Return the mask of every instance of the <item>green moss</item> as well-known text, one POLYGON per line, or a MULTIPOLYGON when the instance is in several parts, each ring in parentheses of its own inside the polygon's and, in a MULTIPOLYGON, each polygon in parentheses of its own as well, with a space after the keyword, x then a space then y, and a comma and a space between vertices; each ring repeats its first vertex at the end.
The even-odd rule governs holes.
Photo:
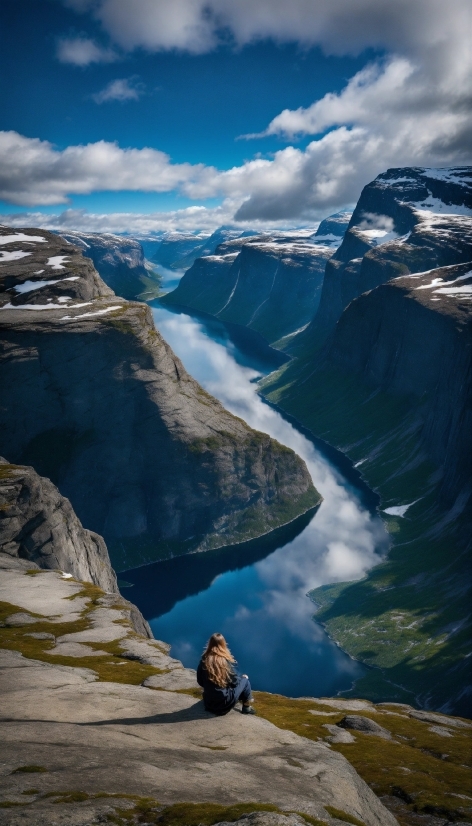
MULTIPOLYGON (((0 627, 0 648, 18 651, 25 657, 53 664, 91 669, 96 675, 99 681, 113 682, 134 685, 140 685, 147 677, 165 672, 152 666, 143 664, 137 661, 127 659, 122 650, 119 640, 106 643, 87 642, 90 648, 107 652, 102 656, 93 655, 80 657, 68 657, 51 653, 55 645, 53 640, 39 640, 27 635, 33 632, 43 632, 52 633, 57 637, 86 630, 90 627, 90 614, 94 606, 93 600, 104 594, 101 589, 86 583, 81 594, 90 596, 90 601, 81 618, 67 622, 52 622, 43 617, 39 617, 37 622, 29 623, 27 627, 0 627)), ((0 620, 23 610, 19 607, 8 603, 0 603, 0 620)))
POLYGON ((36 788, 32 788, 22 791, 22 795, 27 795, 25 796, 31 795, 35 795, 40 793, 40 790, 36 788))
MULTIPOLYGON (((447 738, 430 730, 431 724, 409 717, 407 712, 395 707, 394 713, 387 707, 377 706, 360 712, 389 730, 393 739, 387 740, 355 731, 355 742, 347 744, 331 744, 331 748, 343 754, 378 796, 397 796, 396 789, 401 788, 410 799, 404 818, 406 824, 415 824, 415 812, 427 812, 432 807, 441 808, 449 813, 446 818, 454 820, 469 820, 472 815, 472 803, 459 797, 470 784, 470 773, 472 766, 472 729, 450 727, 452 736, 447 738)), ((278 695, 255 692, 255 699, 258 714, 283 729, 287 729, 315 741, 330 736, 323 724, 337 724, 349 709, 339 711, 311 700, 294 700, 278 695), (311 714, 312 709, 318 713, 311 714)))
POLYGON ((14 476, 13 471, 16 470, 21 470, 21 468, 17 465, 0 463, 0 480, 8 479, 14 476))
POLYGON ((352 656, 383 672, 370 672, 355 691, 374 700, 405 700, 428 695, 428 702, 438 707, 453 700, 458 711, 466 707, 460 691, 471 681, 470 660, 464 658, 471 623, 468 605, 470 595, 464 587, 464 570, 467 565, 466 540, 470 533, 466 517, 459 516, 445 527, 441 524, 444 512, 437 480, 437 469, 420 452, 421 405, 428 406, 429 400, 424 398, 412 406, 411 399, 374 391, 355 376, 350 376, 335 368, 315 371, 316 359, 312 352, 312 341, 298 348, 299 360, 286 365, 264 383, 264 392, 316 434, 347 453, 354 462, 362 461, 362 474, 370 486, 381 493, 383 509, 401 503, 417 501, 403 518, 382 515, 394 544, 386 561, 372 570, 362 582, 323 587, 310 594, 319 607, 316 617, 340 646, 352 656))
POLYGON ((365 826, 364 822, 353 816, 343 811, 328 805, 323 806, 329 814, 334 818, 349 823, 354 825, 352 826, 365 826))
POLYGON ((78 791, 73 792, 65 792, 58 795, 57 799, 53 799, 53 803, 58 804, 71 803, 84 802, 90 799, 90 795, 86 793, 78 791))
POLYGON ((294 811, 294 813, 302 817, 305 821, 313 826, 326 826, 326 822, 313 817, 303 812, 299 811, 294 811))
POLYGON ((0 809, 3 808, 10 808, 25 805, 21 802, 17 802, 6 800, 0 802, 0 809))
POLYGON ((212 826, 220 821, 233 822, 239 819, 242 815, 251 813, 268 811, 282 813, 279 808, 270 804, 254 803, 243 803, 226 806, 214 803, 179 803, 163 808, 153 799, 142 799, 133 810, 123 810, 117 809, 117 814, 123 818, 123 822, 133 821, 135 817, 141 815, 145 817, 145 822, 149 824, 160 824, 160 826, 212 826))
POLYGON ((18 767, 11 772, 11 774, 22 773, 41 773, 48 772, 48 769, 42 766, 36 765, 26 765, 18 767))

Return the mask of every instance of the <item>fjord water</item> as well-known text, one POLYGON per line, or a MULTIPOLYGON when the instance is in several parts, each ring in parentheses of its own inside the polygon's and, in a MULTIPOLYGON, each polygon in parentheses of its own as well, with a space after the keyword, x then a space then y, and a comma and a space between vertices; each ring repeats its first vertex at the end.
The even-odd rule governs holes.
POLYGON ((364 673, 365 668, 347 656, 328 637, 322 627, 313 620, 314 606, 306 592, 327 583, 357 579, 378 562, 388 546, 388 537, 375 510, 376 498, 342 455, 313 440, 259 397, 255 382, 280 364, 281 356, 248 331, 205 318, 169 311, 155 302, 152 308, 156 326, 192 375, 231 412, 295 450, 303 458, 324 501, 314 516, 307 516, 265 538, 238 547, 181 557, 128 571, 121 576, 135 587, 125 595, 138 605, 149 620, 155 637, 171 643, 173 655, 188 667, 196 667, 205 641, 217 629, 225 635, 242 671, 249 674, 254 688, 296 696, 326 696, 347 689, 364 673))

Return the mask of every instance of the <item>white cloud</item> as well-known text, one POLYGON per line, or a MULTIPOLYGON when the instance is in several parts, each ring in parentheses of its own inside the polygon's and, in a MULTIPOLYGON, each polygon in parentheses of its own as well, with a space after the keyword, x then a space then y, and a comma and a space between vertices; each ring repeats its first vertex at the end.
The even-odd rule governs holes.
POLYGON ((111 49, 105 48, 98 45, 91 39, 84 37, 78 37, 76 38, 61 38, 58 43, 57 48, 57 56, 60 61, 83 67, 93 63, 107 63, 115 61, 117 57, 116 53, 111 49))
POLYGON ((99 104, 109 101, 118 101, 123 102, 133 100, 138 100, 144 93, 143 85, 138 82, 135 78, 112 80, 103 90, 91 96, 99 104))
MULTIPOLYGON (((459 38, 466 45, 470 23, 470 0, 449 0, 446 14, 443 0, 359 0, 293 0, 289 3, 284 0, 235 0, 174 0, 171 4, 163 0, 65 0, 65 4, 79 11, 90 11, 116 43, 129 50, 140 47, 151 50, 178 49, 199 53, 213 49, 230 34, 238 46, 267 38, 280 42, 297 42, 305 46, 320 45, 328 52, 337 54, 358 53, 370 47, 411 54, 432 47, 440 51, 443 45, 459 38)), ((465 51, 457 59, 467 56, 465 51)))
POLYGON ((56 150, 50 142, 28 138, 11 131, 0 133, 0 198, 16 204, 31 205, 46 205, 67 202, 69 194, 86 194, 102 190, 115 191, 126 190, 131 191, 164 192, 171 191, 200 176, 205 168, 201 165, 172 164, 167 154, 154 149, 122 149, 115 143, 101 141, 84 145, 70 146, 61 151, 56 150))
MULTIPOLYGON (((100 214, 88 212, 82 209, 67 209, 57 214, 48 214, 40 212, 27 212, 4 214, 0 216, 3 225, 15 227, 36 226, 44 229, 73 230, 93 232, 129 233, 141 237, 151 236, 155 233, 173 231, 193 231, 197 229, 210 233, 223 225, 230 225, 235 211, 234 203, 226 199, 219 207, 207 208, 203 206, 193 206, 178 210, 144 213, 116 213, 100 214)), ((253 221, 246 225, 251 228, 263 230, 270 229, 274 226, 274 222, 253 221)), ((281 228, 289 228, 293 225, 284 221, 281 228)))
POLYGON ((471 0, 449 0, 446 14, 443 0, 331 0, 327 3, 311 0, 233 0, 176 0, 171 5, 161 0, 66 0, 75 7, 91 11, 114 42, 127 51, 139 47, 151 50, 179 49, 194 53, 209 51, 229 37, 239 47, 268 37, 278 42, 296 42, 305 47, 319 45, 329 54, 356 54, 369 47, 384 51, 386 56, 359 71, 339 94, 329 93, 306 108, 286 109, 274 118, 263 134, 276 135, 289 140, 298 135, 310 135, 315 138, 304 151, 291 146, 276 153, 272 159, 256 159, 226 171, 200 167, 179 183, 182 192, 195 200, 220 195, 236 202, 236 220, 275 220, 314 219, 356 201, 363 186, 388 167, 413 165, 440 166, 469 163, 472 140, 470 80, 471 58, 469 35, 472 18, 471 0))
MULTIPOLYGON (((441 166, 468 162, 468 149, 461 135, 466 132, 465 114, 437 120, 431 112, 377 128, 359 125, 349 128, 341 126, 312 142, 303 150, 290 146, 275 153, 272 159, 256 159, 224 171, 198 164, 173 164, 168 155, 154 148, 123 149, 116 144, 104 141, 57 150, 48 142, 26 137, 14 132, 0 132, 0 198, 11 203, 28 206, 67 203, 69 195, 108 191, 179 192, 196 201, 217 197, 225 198, 223 210, 229 220, 256 222, 280 222, 313 221, 356 201, 363 186, 388 167, 411 165, 441 166)), ((198 210, 205 208, 200 204, 192 208, 196 227, 200 227, 198 210)))

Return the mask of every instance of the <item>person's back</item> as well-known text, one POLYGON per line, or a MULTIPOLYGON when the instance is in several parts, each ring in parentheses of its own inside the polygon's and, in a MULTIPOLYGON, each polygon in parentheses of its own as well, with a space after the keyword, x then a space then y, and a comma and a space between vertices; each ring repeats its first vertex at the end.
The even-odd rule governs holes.
POLYGON ((250 704, 252 701, 250 684, 247 675, 237 675, 234 666, 235 660, 228 647, 222 634, 216 633, 210 637, 197 669, 197 681, 203 689, 203 698, 206 710, 218 715, 227 714, 240 700, 242 703, 242 713, 249 714, 255 713, 250 704))

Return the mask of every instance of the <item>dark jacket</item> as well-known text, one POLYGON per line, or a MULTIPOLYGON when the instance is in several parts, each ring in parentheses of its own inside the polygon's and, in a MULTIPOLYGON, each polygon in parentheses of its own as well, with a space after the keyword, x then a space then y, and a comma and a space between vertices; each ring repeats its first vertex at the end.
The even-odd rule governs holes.
POLYGON ((225 714, 231 710, 234 706, 236 701, 235 696, 235 689, 239 682, 238 674, 232 669, 230 673, 229 681, 227 687, 221 687, 211 680, 202 659, 201 659, 197 669, 197 682, 203 689, 203 697, 205 708, 209 711, 215 714, 225 714))

